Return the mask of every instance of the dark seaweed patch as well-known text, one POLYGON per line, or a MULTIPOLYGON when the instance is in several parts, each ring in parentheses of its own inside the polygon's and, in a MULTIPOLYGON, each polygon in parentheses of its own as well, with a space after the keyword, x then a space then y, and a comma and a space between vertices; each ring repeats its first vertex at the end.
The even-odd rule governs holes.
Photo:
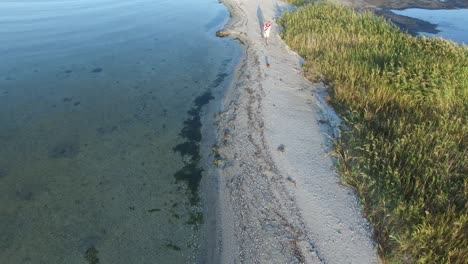
POLYGON ((210 102, 210 101, 215 98, 212 95, 211 91, 208 91, 203 94, 199 96, 195 99, 195 103, 197 111, 198 112, 200 111, 202 107, 210 102))
POLYGON ((88 262, 90 264, 98 264, 99 262, 98 254, 98 250, 93 246, 92 246, 88 248, 85 253, 85 258, 88 262))
POLYGON ((179 214, 178 214, 174 212, 172 212, 172 217, 177 218, 175 219, 180 219, 180 218, 179 214))
POLYGON ((184 126, 180 134, 182 137, 194 142, 199 142, 201 139, 201 122, 200 117, 198 113, 198 110, 194 108, 190 109, 188 113, 192 117, 184 121, 184 126))
POLYGON ((182 249, 176 245, 175 245, 170 242, 166 244, 166 247, 173 250, 178 251, 179 251, 182 249))
POLYGON ((4 169, 0 168, 0 178, 6 177, 7 173, 8 172, 4 169))
POLYGON ((181 153, 183 155, 189 155, 189 156, 198 158, 199 155, 197 143, 192 141, 189 141, 179 144, 175 147, 174 146, 174 151, 181 153))
POLYGON ((15 194, 17 198, 24 201, 28 201, 32 200, 33 196, 33 194, 30 190, 23 186, 18 188, 17 189, 15 193, 15 194))
POLYGON ((210 91, 208 91, 194 99, 195 106, 188 111, 189 118, 184 121, 184 126, 180 134, 182 138, 186 139, 186 141, 174 147, 173 150, 184 156, 191 156, 190 160, 178 171, 174 175, 176 181, 184 181, 187 183, 191 193, 190 203, 193 205, 197 204, 199 200, 198 193, 198 189, 202 175, 203 169, 199 168, 200 152, 200 147, 199 143, 201 139, 201 123, 200 112, 203 106, 209 103, 210 100, 214 99, 210 91))
POLYGON ((160 209, 157 208, 153 209, 147 210, 148 213, 158 212, 162 210, 160 209))
POLYGON ((203 169, 201 169, 198 165, 198 161, 200 160, 194 160, 192 159, 191 161, 185 164, 183 168, 176 172, 174 175, 177 181, 186 181, 191 192, 190 202, 193 205, 197 204, 199 200, 198 191, 198 189, 202 175, 203 169))
POLYGON ((220 85, 225 79, 228 75, 227 73, 218 73, 217 77, 214 82, 213 81, 212 87, 216 87, 220 85))
POLYGON ((192 212, 187 222, 185 223, 192 225, 199 225, 203 223, 203 214, 200 212, 192 212))
POLYGON ((117 126, 113 126, 111 127, 99 127, 96 131, 99 136, 103 136, 105 135, 112 134, 114 132, 118 131, 119 128, 117 126))
POLYGON ((51 158, 72 158, 76 156, 79 152, 79 147, 77 143, 75 142, 60 142, 49 150, 48 156, 51 158))

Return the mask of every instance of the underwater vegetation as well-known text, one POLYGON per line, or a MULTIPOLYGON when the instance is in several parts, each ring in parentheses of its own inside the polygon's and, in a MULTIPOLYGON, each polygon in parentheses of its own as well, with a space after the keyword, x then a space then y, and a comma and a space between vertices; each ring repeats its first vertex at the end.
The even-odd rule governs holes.
POLYGON ((189 118, 184 121, 184 126, 180 134, 186 141, 175 146, 174 151, 178 152, 183 156, 187 156, 191 158, 187 161, 181 169, 174 174, 176 181, 182 181, 186 182, 191 193, 190 201, 193 206, 199 202, 198 190, 202 175, 203 169, 199 166, 200 157, 200 142, 202 137, 201 132, 201 128, 202 126, 200 114, 202 107, 209 103, 214 98, 211 93, 211 91, 207 91, 196 98, 194 101, 195 106, 188 111, 189 118))

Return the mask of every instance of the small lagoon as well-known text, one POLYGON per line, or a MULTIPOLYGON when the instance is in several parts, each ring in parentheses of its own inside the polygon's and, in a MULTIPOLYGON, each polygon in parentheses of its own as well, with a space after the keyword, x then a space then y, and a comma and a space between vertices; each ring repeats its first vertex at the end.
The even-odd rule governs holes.
POLYGON ((468 9, 435 10, 412 8, 409 9, 401 10, 390 10, 396 15, 409 17, 435 24, 435 28, 438 33, 431 33, 420 31, 417 33, 429 37, 441 37, 462 44, 468 45, 468 9))

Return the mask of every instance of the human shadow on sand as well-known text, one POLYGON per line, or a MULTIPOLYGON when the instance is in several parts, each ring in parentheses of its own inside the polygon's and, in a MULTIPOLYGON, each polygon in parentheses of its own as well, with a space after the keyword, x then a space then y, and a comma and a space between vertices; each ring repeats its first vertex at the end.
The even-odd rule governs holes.
POLYGON ((263 12, 260 6, 258 6, 257 11, 257 16, 259 24, 260 31, 260 35, 263 36, 264 17, 263 12))

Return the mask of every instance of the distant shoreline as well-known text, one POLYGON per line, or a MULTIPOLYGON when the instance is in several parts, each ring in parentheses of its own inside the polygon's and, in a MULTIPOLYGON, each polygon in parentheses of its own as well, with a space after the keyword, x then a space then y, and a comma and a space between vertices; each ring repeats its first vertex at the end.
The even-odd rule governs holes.
POLYGON ((329 0, 329 2, 343 4, 354 8, 365 9, 379 9, 377 8, 399 10, 411 8, 437 9, 449 9, 468 8, 468 2, 461 0, 454 0, 440 1, 426 0, 418 1, 416 4, 414 0, 402 0, 393 2, 392 0, 391 2, 384 0, 329 0))
POLYGON ((440 10, 468 9, 468 2, 460 0, 438 1, 427 0, 416 3, 410 0, 404 1, 390 2, 382 0, 328 0, 330 2, 347 6, 360 10, 369 10, 380 16, 382 16, 389 20, 396 25, 402 30, 414 36, 419 35, 419 33, 423 33, 436 34, 441 32, 437 29, 438 25, 430 22, 412 17, 397 14, 391 10, 401 10, 417 8, 417 9, 440 10))

